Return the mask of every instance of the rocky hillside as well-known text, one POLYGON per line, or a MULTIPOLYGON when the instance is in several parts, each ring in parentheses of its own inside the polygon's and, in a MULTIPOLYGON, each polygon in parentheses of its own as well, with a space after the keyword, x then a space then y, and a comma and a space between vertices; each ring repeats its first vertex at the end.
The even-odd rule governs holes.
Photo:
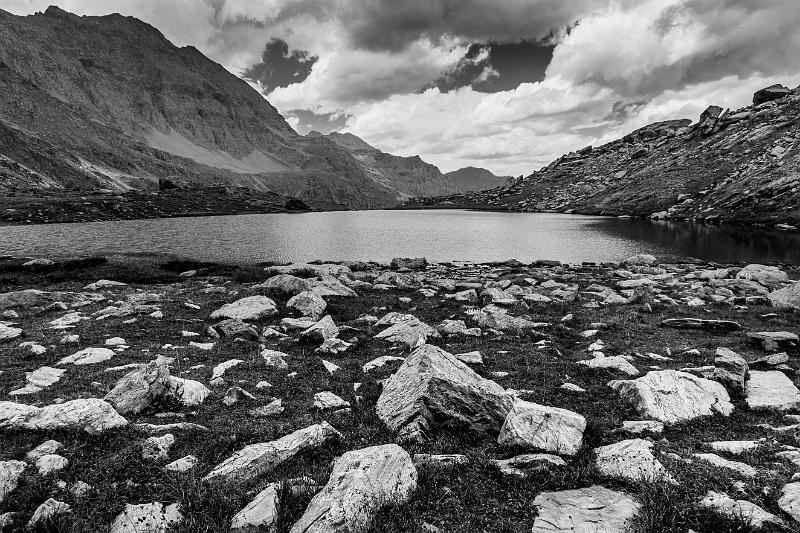
POLYGON ((363 161, 331 138, 298 135, 261 94, 192 47, 176 48, 156 29, 136 19, 122 16, 80 17, 52 7, 45 12, 22 18, 0 10, 0 193, 22 197, 105 191, 118 194, 133 190, 158 192, 160 179, 169 179, 174 186, 207 192, 206 187, 244 187, 257 192, 275 192, 297 198, 316 208, 370 208, 391 206, 410 195, 454 193, 437 182, 438 170, 412 158, 399 158, 378 152, 380 161, 363 161), (393 172, 375 172, 382 167, 393 167, 393 172))
POLYGON ((314 138, 325 137, 350 152, 363 165, 374 180, 398 191, 403 195, 404 199, 462 193, 478 190, 486 190, 505 183, 506 178, 497 177, 488 170, 470 167, 446 174, 442 174, 439 168, 422 160, 419 156, 403 157, 385 153, 367 143, 357 136, 350 133, 331 132, 328 136, 312 130, 307 136, 314 138))
POLYGON ((756 92, 753 105, 736 110, 710 106, 694 124, 689 120, 675 120, 651 124, 620 139, 599 147, 590 147, 565 155, 533 174, 510 181, 504 186, 481 193, 425 199, 407 203, 407 207, 459 207, 521 211, 547 211, 595 214, 645 216, 660 219, 679 219, 776 225, 798 225, 800 219, 800 87, 793 90, 777 85, 756 92))

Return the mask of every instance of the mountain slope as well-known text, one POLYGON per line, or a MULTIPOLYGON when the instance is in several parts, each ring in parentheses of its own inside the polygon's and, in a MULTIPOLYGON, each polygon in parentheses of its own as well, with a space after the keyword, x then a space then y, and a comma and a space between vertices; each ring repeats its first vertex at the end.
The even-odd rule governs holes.
POLYGON ((307 136, 313 138, 327 138, 348 151, 366 168, 370 176, 376 181, 399 191, 405 199, 415 197, 434 196, 489 189, 505 183, 505 178, 499 178, 487 170, 469 167, 443 175, 439 168, 422 160, 419 156, 403 157, 386 153, 370 145, 354 134, 335 132, 325 135, 312 130, 307 136))
POLYGON ((753 105, 733 111, 710 106, 693 125, 690 120, 677 120, 653 124, 603 146, 586 148, 566 155, 528 176, 509 181, 505 186, 488 191, 408 202, 404 207, 453 207, 523 211, 549 211, 594 214, 647 216, 658 219, 682 219, 745 223, 798 225, 800 221, 800 88, 793 90, 772 87, 755 93, 753 105))
POLYGON ((377 178, 358 159, 330 139, 299 136, 258 92, 192 47, 176 48, 156 29, 136 19, 117 15, 83 18, 52 7, 45 12, 22 18, 0 10, 0 140, 0 194, 32 195, 105 190, 121 193, 133 189, 157 191, 160 178, 167 178, 183 188, 218 190, 217 185, 246 187, 254 191, 274 191, 298 198, 318 208, 370 208, 392 206, 405 196, 405 184, 377 178))

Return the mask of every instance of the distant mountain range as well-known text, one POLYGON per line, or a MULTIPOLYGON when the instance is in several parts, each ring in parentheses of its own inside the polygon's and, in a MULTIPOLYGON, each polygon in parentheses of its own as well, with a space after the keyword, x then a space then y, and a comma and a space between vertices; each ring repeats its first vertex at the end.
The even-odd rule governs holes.
POLYGON ((785 229, 800 225, 800 87, 792 89, 777 84, 755 92, 752 106, 732 110, 710 105, 695 122, 686 118, 651 124, 603 146, 585 148, 565 155, 530 175, 513 179, 492 190, 427 198, 406 202, 405 208, 434 207, 638 216, 665 219, 744 223, 779 227, 785 229))
POLYGON ((486 171, 465 169, 453 177, 416 157, 399 157, 379 151, 352 134, 299 135, 259 92, 192 47, 175 48, 159 31, 140 20, 115 14, 101 17, 76 16, 54 7, 24 18, 0 10, 0 195, 30 196, 103 191, 118 194, 133 190, 156 192, 165 181, 179 188, 215 191, 228 187, 275 193, 296 198, 317 209, 357 209, 390 207, 411 197, 449 194, 496 186, 501 179, 486 171))

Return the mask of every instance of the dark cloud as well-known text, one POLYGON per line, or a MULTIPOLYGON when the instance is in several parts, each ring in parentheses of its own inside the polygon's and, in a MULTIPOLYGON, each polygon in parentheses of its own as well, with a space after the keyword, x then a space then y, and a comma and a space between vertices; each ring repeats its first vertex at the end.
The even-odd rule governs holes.
POLYGON ((545 78, 546 69, 552 58, 555 46, 546 42, 535 42, 524 41, 516 43, 493 43, 472 45, 463 60, 453 69, 425 88, 437 87, 444 92, 466 86, 470 86, 479 92, 495 92, 513 90, 522 83, 531 83, 541 81, 545 78))
POLYGON ((304 81, 309 75, 314 64, 318 58, 310 55, 306 51, 294 50, 290 52, 288 44, 282 40, 273 38, 267 43, 260 62, 246 69, 243 74, 245 79, 260 82, 267 92, 279 87, 286 87, 292 84, 304 81))

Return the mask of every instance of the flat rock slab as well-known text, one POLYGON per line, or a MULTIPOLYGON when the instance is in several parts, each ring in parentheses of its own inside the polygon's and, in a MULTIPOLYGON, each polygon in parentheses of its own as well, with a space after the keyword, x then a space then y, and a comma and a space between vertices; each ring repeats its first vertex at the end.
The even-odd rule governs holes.
POLYGON ((58 382, 67 370, 44 366, 31 372, 26 372, 26 380, 27 384, 21 388, 10 392, 9 395, 23 395, 36 393, 58 382))
POLYGON ((83 365, 94 364, 106 361, 112 358, 116 354, 113 350, 106 348, 86 348, 66 357, 62 358, 57 364, 59 365, 66 364, 83 365))
POLYGON ((386 383, 376 405, 376 410, 379 417, 390 429, 396 432, 400 441, 418 441, 427 439, 428 433, 442 423, 451 422, 474 431, 497 434, 513 404, 513 399, 500 385, 479 375, 453 355, 437 347, 426 344, 416 349, 403 363, 397 371, 386 383))
POLYGON ((723 385, 718 382, 694 376, 688 373, 672 370, 650 371, 646 376, 631 380, 615 380, 607 384, 620 393, 621 397, 632 405, 643 418, 660 421, 666 424, 672 424, 718 413, 728 417, 734 409, 729 396, 723 385))
POLYGON ((651 451, 653 444, 645 439, 629 439, 595 449, 595 462, 600 473, 605 476, 632 481, 654 482, 659 481, 673 481, 672 478, 663 466, 653 455, 651 451))
POLYGON ((782 371, 752 371, 746 386, 746 403, 753 410, 768 410, 785 411, 800 407, 800 391, 788 377, 782 371))
POLYGON ((575 455, 581 447, 584 431, 586 427, 586 419, 579 414, 565 409, 541 405, 521 400, 517 400, 508 414, 501 429, 498 439, 499 444, 519 447, 531 450, 540 450, 565 455, 575 455))
POLYGON ((713 466, 727 470, 746 478, 754 478, 758 473, 756 469, 744 463, 735 461, 731 461, 712 453, 697 453, 692 456, 713 466))
POLYGON ((0 402, 0 428, 39 430, 50 430, 73 429, 82 430, 92 434, 99 434, 105 431, 127 425, 127 420, 118 413, 110 403, 100 399, 91 398, 73 400, 40 408, 12 402, 0 402))
POLYGON ((713 491, 709 491, 703 499, 699 502, 700 506, 710 509, 722 516, 735 520, 743 520, 749 525, 754 528, 761 528, 768 523, 783 525, 784 523, 782 519, 766 511, 757 505, 745 500, 735 500, 724 493, 720 493, 713 491))
POLYGON ((661 321, 661 326, 682 329, 697 329, 715 332, 729 332, 738 331, 742 329, 741 325, 735 321, 689 318, 674 318, 661 321))
POLYGON ((542 492, 532 502, 539 509, 531 533, 592 533, 596 532, 611 533, 628 533, 630 522, 640 507, 634 498, 626 494, 595 485, 587 488, 554 492, 542 492))
POLYGON ((21 336, 23 332, 22 328, 17 328, 10 325, 6 323, 0 322, 0 342, 13 340, 21 336))
POLYGON ((110 528, 110 533, 166 533, 172 526, 180 523, 183 518, 178 503, 166 506, 158 502, 136 505, 127 504, 123 512, 116 517, 110 528))
POLYGON ((341 434, 325 421, 294 432, 274 441, 254 444, 246 446, 218 465, 208 474, 204 478, 205 482, 240 483, 246 483, 255 480, 300 453, 317 448, 336 438, 341 438, 341 434))
POLYGON ((311 501, 302 517, 292 528, 290 533, 360 533, 368 530, 378 512, 385 507, 407 503, 417 488, 417 472, 408 453, 394 443, 347 452, 336 460, 328 483, 311 501))
POLYGON ((238 300, 232 303, 226 304, 212 313, 210 318, 215 319, 230 318, 242 320, 256 320, 278 314, 277 306, 273 300, 264 296, 250 296, 238 300))

